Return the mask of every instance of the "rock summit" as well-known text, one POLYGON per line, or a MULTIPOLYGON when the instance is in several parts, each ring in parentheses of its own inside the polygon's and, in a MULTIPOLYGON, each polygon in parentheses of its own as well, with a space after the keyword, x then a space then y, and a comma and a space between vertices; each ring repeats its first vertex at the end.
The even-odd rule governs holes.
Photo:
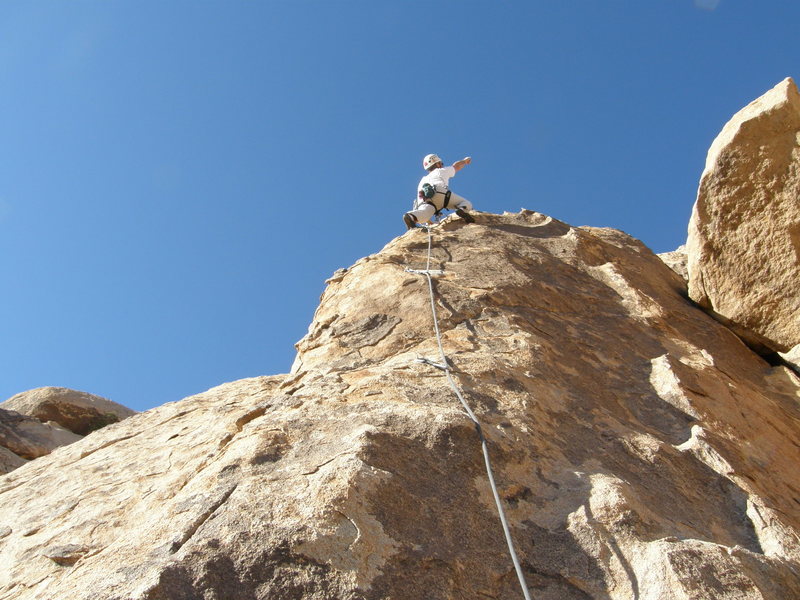
POLYGON ((487 443, 498 494, 528 591, 535 600, 786 600, 800 596, 800 377, 784 363, 761 356, 797 344, 796 210, 797 184, 796 90, 789 79, 738 115, 714 143, 700 187, 687 248, 660 259, 639 241, 617 230, 572 226, 536 212, 476 214, 474 225, 450 218, 428 230, 412 230, 330 278, 307 334, 299 342, 292 372, 233 382, 112 424, 0 476, 0 600, 429 600, 522 598, 482 454, 479 433, 487 443), (461 396, 481 425, 477 428, 456 396, 461 396))
MULTIPOLYGON (((522 598, 492 499, 475 429, 459 405, 440 370, 416 359, 437 356, 426 277, 410 271, 427 268, 427 232, 411 231, 331 278, 291 373, 234 382, 111 425, 0 478, 0 599, 12 599, 377 599, 522 598)), ((800 504, 798 378, 786 367, 768 365, 727 328, 687 300, 685 282, 640 242, 616 230, 570 226, 533 211, 514 214, 480 214, 474 226, 450 219, 431 230, 431 269, 443 271, 433 280, 443 344, 458 385, 483 426, 512 535, 533 598, 782 598, 800 595, 798 537, 800 504)))

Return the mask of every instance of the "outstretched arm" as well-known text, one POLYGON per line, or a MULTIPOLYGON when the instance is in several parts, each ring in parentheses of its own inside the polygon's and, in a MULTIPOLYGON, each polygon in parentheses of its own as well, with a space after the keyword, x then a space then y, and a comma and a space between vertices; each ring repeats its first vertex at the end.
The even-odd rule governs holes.
POLYGON ((468 157, 456 162, 452 165, 456 172, 460 171, 463 167, 471 163, 471 157, 468 157))

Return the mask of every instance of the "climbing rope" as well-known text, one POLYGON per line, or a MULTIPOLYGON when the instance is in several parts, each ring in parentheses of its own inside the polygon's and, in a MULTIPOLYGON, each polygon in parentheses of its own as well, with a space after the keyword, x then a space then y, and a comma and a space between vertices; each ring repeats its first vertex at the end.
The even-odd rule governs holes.
MULTIPOLYGON (((427 225, 422 225, 427 231, 428 236, 427 259, 425 271, 406 269, 406 271, 419 274, 423 274, 427 277, 434 326, 441 362, 438 364, 423 358, 416 360, 444 371, 450 385, 465 411, 474 425, 481 443, 486 471, 511 558, 524 596, 525 600, 531 600, 524 575, 515 550, 509 527, 495 482, 489 454, 487 440, 483 434, 481 424, 467 403, 452 376, 450 366, 443 348, 435 305, 435 295, 432 279, 431 262, 432 240, 431 227, 427 225)), ((443 272, 437 270, 437 274, 443 272)))

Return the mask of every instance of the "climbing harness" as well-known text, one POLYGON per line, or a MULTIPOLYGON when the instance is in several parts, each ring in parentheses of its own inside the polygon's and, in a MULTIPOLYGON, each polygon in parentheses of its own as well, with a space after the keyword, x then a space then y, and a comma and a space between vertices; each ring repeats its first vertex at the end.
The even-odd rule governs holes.
POLYGON ((428 234, 427 259, 425 270, 405 269, 408 273, 423 274, 427 278, 434 326, 440 357, 440 363, 419 356, 415 361, 431 366, 444 372, 451 387, 474 426, 480 440, 487 474, 491 489, 502 526, 508 548, 525 600, 531 600, 524 575, 516 553, 508 524, 495 482, 489 454, 487 441, 483 434, 480 423, 461 393, 451 374, 451 368, 444 351, 435 306, 435 297, 432 279, 432 275, 442 275, 443 270, 430 270, 432 241, 431 226, 422 224, 428 234))
POLYGON ((448 208, 452 192, 448 188, 444 191, 439 190, 431 184, 425 183, 418 195, 420 204, 429 204, 435 209, 434 218, 437 220, 442 218, 442 211, 448 208), (433 200, 436 194, 441 194, 445 197, 441 208, 437 207, 433 200))

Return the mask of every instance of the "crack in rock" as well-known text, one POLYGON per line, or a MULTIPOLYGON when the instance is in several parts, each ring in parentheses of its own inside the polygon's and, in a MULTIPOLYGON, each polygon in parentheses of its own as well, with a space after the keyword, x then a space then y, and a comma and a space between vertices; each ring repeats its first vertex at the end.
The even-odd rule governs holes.
POLYGON ((229 498, 237 488, 238 484, 232 484, 217 496, 215 500, 208 501, 203 509, 200 513, 178 539, 173 540, 170 546, 170 553, 173 554, 179 550, 192 538, 203 525, 229 498))

